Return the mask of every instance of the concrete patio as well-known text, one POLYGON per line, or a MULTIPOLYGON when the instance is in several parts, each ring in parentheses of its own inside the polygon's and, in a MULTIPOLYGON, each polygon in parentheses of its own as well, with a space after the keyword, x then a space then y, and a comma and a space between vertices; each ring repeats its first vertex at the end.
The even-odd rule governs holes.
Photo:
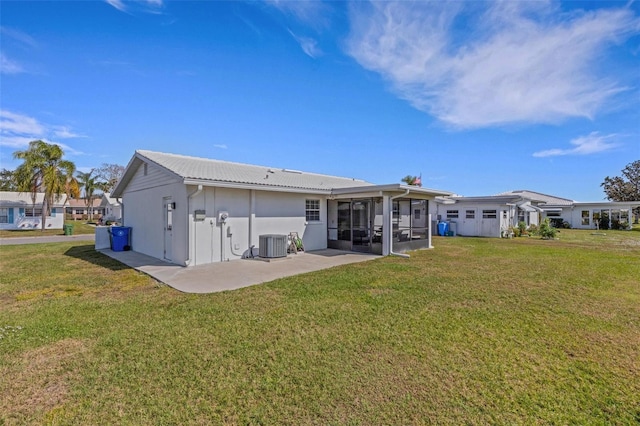
POLYGON ((259 259, 245 259, 214 263, 190 267, 184 267, 162 261, 152 257, 132 251, 123 251, 115 252, 109 249, 104 249, 100 252, 128 266, 145 273, 179 291, 187 293, 211 293, 237 289, 271 281, 276 279, 329 268, 336 266, 375 259, 382 256, 363 253, 358 253, 329 249, 290 255, 286 258, 274 259, 267 261, 259 259))

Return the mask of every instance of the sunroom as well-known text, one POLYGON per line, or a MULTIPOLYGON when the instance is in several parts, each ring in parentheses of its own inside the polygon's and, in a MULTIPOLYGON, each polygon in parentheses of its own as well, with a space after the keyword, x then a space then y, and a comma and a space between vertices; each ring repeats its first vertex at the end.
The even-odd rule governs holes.
POLYGON ((431 215, 428 202, 438 196, 451 194, 446 192, 405 185, 393 184, 367 187, 338 189, 332 191, 332 197, 327 202, 327 246, 330 248, 379 254, 383 255, 403 253, 411 250, 431 248, 431 215))

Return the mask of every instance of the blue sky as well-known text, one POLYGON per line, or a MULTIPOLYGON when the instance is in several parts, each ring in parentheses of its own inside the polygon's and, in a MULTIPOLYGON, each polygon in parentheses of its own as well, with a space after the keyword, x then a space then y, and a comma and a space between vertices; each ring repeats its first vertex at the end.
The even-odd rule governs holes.
POLYGON ((398 182, 407 174, 422 175, 423 186, 451 191, 463 195, 489 195, 513 189, 528 189, 583 201, 603 200, 600 184, 606 176, 620 175, 624 166, 640 158, 640 2, 548 1, 361 2, 253 1, 249 2, 108 0, 104 1, 1 1, 0 6, 0 167, 14 169, 18 164, 11 155, 36 138, 59 144, 83 172, 107 162, 126 165, 137 148, 359 178, 380 184, 398 182))

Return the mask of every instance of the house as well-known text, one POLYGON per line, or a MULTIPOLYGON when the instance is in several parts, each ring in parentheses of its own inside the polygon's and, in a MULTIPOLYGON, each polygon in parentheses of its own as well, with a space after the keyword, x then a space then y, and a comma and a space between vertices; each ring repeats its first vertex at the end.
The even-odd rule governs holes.
POLYGON ((82 199, 72 199, 69 200, 65 211, 68 219, 77 220, 89 220, 90 216, 94 220, 98 220, 102 218, 104 209, 101 205, 101 199, 97 198, 93 199, 91 205, 87 206, 86 200, 82 199))
MULTIPOLYGON (((44 193, 37 193, 34 201, 31 193, 8 192, 2 191, 0 194, 0 229, 8 230, 23 229, 42 229, 42 209, 44 198, 44 193)), ((45 229, 62 229, 64 224, 64 206, 66 202, 66 195, 62 195, 55 199, 53 204, 50 209, 50 214, 46 218, 45 229)))
POLYGON ((115 198, 111 197, 111 193, 103 193, 99 206, 103 211, 103 221, 121 222, 122 218, 121 211, 121 205, 119 201, 115 198))
POLYGON ((640 205, 640 200, 625 202, 580 202, 527 190, 517 190, 502 194, 522 195, 541 209, 541 217, 543 221, 546 217, 557 227, 567 226, 571 228, 582 229, 632 229, 632 210, 640 205))
POLYGON ((120 199, 123 225, 131 228, 131 249, 150 256, 187 266, 237 259, 267 252, 268 236, 287 235, 294 232, 302 239, 305 250, 333 248, 389 255, 414 249, 431 247, 430 202, 437 196, 451 195, 447 192, 397 184, 377 185, 356 179, 310 173, 294 170, 237 163, 141 150, 135 152, 122 177, 111 193, 111 197, 120 199))
POLYGON ((632 210, 640 205, 640 201, 630 202, 581 202, 528 190, 515 190, 501 193, 493 196, 465 197, 459 196, 437 197, 436 218, 440 220, 451 222, 458 235, 469 236, 502 237, 510 227, 517 227, 520 222, 524 222, 526 226, 537 225, 548 218, 554 226, 581 229, 631 229, 632 210))

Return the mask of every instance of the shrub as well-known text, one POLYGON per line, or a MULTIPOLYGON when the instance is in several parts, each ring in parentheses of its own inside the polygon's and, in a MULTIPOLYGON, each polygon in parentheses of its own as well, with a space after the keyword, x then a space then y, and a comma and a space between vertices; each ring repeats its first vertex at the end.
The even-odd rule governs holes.
POLYGON ((542 239, 551 239, 555 238, 557 231, 556 227, 551 226, 551 221, 547 217, 541 224, 539 230, 539 235, 540 235, 542 239))
POLYGON ((529 233, 532 235, 537 235, 539 231, 539 229, 537 225, 533 224, 532 223, 529 227, 529 233))
POLYGON ((518 232, 519 230, 518 236, 526 235, 527 233, 527 226, 525 222, 524 221, 520 221, 518 224, 518 232))

